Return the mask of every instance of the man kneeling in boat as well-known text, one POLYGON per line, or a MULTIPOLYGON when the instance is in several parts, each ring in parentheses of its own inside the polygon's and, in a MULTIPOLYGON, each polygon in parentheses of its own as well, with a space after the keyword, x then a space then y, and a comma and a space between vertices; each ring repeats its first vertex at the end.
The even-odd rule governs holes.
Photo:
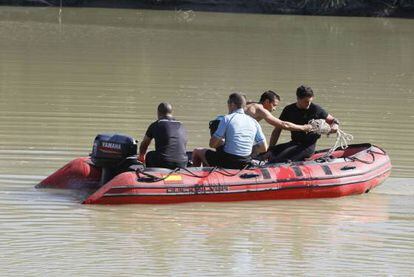
POLYGON ((203 148, 198 148, 193 151, 193 166, 199 166, 202 164, 208 166, 218 166, 228 168, 240 169, 250 164, 251 160, 252 146, 257 145, 257 152, 266 152, 267 148, 266 139, 258 122, 251 117, 245 114, 244 109, 246 102, 245 97, 238 93, 234 93, 229 96, 227 103, 228 105, 229 114, 223 117, 219 124, 217 129, 211 137, 209 145, 217 151, 203 148))
POLYGON ((284 121, 275 117, 271 114, 275 110, 278 105, 280 101, 280 96, 273 91, 269 90, 261 95, 259 102, 248 102, 245 109, 245 113, 249 115, 259 122, 263 119, 272 126, 276 129, 280 129, 292 131, 306 132, 310 132, 312 130, 312 126, 308 124, 300 125, 295 124, 287 121, 284 121))
MULTIPOLYGON (((276 145, 280 135, 282 128, 275 128, 270 139, 270 143, 269 152, 266 154, 270 162, 300 161, 310 157, 315 151, 317 141, 320 137, 320 135, 314 132, 307 133, 291 130, 291 141, 283 144, 276 145)), ((301 85, 296 91, 297 101, 285 107, 280 116, 280 120, 292 122, 296 124, 305 124, 314 119, 324 119, 331 127, 331 133, 337 132, 339 121, 329 114, 320 106, 312 103, 314 96, 313 90, 310 87, 301 85)))
POLYGON ((186 167, 188 160, 186 152, 187 136, 186 130, 181 122, 175 120, 172 116, 172 106, 168 103, 160 103, 157 110, 158 120, 152 123, 148 128, 139 148, 139 161, 145 161, 147 167, 163 167, 173 169, 179 167, 186 167), (155 151, 151 151, 145 154, 153 138, 155 139, 155 151))

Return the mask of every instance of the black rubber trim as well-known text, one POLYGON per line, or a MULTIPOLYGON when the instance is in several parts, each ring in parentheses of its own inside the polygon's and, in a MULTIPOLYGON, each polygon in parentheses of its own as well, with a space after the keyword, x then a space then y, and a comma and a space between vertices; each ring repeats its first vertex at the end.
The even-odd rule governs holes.
POLYGON ((303 173, 301 169, 300 168, 300 167, 293 166, 292 168, 294 171, 296 175, 296 176, 301 177, 299 176, 303 176, 303 173))
POLYGON ((326 175, 333 175, 333 174, 329 166, 325 165, 321 165, 322 168, 326 175))
POLYGON ((255 178, 261 175, 254 173, 245 173, 238 176, 242 179, 246 179, 255 178))
POLYGON ((271 179, 271 176, 268 170, 269 169, 263 168, 260 169, 260 170, 263 176, 263 179, 271 179))

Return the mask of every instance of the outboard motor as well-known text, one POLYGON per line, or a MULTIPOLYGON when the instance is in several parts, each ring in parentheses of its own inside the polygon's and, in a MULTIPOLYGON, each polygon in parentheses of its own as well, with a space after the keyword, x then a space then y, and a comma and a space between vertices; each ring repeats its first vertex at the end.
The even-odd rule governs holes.
POLYGON ((130 166, 137 163, 137 141, 129 136, 118 134, 98 134, 95 138, 91 155, 91 159, 95 166, 102 168, 102 173, 100 183, 102 185, 110 181, 113 177, 122 172, 127 171, 130 166))

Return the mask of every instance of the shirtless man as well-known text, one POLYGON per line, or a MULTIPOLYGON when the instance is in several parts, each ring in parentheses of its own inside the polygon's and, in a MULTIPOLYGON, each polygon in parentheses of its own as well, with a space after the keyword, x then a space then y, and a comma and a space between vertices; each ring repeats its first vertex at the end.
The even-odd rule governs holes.
MULTIPOLYGON (((303 125, 298 125, 287 121, 283 121, 275 117, 271 114, 277 107, 280 101, 280 96, 270 90, 263 93, 260 98, 259 102, 249 102, 246 106, 245 113, 249 115, 255 119, 259 122, 263 119, 268 123, 278 129, 293 131, 311 132, 312 128, 311 125, 307 124, 303 125)), ((270 140, 271 142, 273 139, 273 132, 270 140)))

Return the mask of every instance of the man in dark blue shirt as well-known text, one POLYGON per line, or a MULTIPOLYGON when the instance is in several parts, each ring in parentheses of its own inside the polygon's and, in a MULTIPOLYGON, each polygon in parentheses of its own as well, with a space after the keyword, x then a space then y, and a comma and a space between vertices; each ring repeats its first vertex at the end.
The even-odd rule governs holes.
MULTIPOLYGON (((311 156, 315 150, 317 141, 321 136, 313 132, 308 133, 296 131, 291 131, 291 141, 280 145, 276 145, 282 130, 281 128, 275 128, 271 136, 269 151, 271 154, 269 160, 271 162, 300 161, 311 156)), ((309 121, 313 119, 324 119, 331 127, 331 133, 337 132, 339 122, 334 117, 329 114, 319 105, 312 103, 314 96, 313 90, 309 87, 305 86, 299 86, 296 91, 297 101, 285 107, 280 116, 280 120, 291 122, 299 125, 308 124, 309 121)))
POLYGON ((168 103, 160 103, 157 112, 158 120, 152 123, 148 128, 139 148, 139 160, 143 161, 145 160, 147 167, 163 167, 173 169, 179 167, 186 167, 188 160, 186 153, 187 135, 186 129, 184 127, 181 122, 175 120, 172 116, 172 106, 168 103), (155 151, 151 151, 145 154, 153 138, 155 141, 155 151))

